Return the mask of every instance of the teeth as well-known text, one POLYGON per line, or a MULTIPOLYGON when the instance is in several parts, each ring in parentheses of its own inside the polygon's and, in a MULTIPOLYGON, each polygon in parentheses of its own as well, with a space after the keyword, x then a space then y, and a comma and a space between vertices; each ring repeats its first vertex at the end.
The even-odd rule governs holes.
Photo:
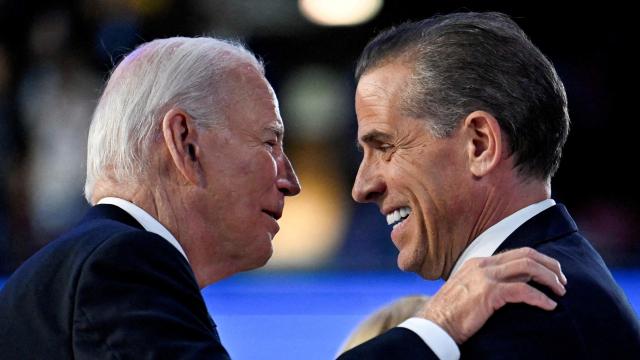
POLYGON ((388 225, 394 225, 395 223, 394 227, 398 225, 399 221, 404 219, 405 218, 411 213, 411 209, 408 207, 402 207, 404 208, 397 209, 386 216, 387 221, 388 225))
POLYGON ((395 217, 397 213, 397 211, 394 211, 386 216, 387 224, 390 225, 397 221, 395 217))

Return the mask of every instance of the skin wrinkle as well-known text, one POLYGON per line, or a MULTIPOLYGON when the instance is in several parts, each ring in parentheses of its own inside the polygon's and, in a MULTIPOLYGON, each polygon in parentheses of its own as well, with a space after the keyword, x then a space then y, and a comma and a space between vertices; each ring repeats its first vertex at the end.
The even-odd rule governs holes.
POLYGON ((399 251, 398 266, 403 270, 416 272, 428 279, 447 278, 459 257, 472 240, 500 219, 529 204, 548 198, 549 194, 540 191, 540 183, 532 180, 527 187, 517 177, 513 167, 513 158, 504 154, 507 142, 494 138, 496 127, 485 117, 473 122, 460 121, 451 134, 445 137, 433 135, 427 119, 418 119, 404 114, 401 95, 405 90, 406 79, 412 72, 401 62, 390 62, 383 66, 370 69, 360 79, 356 93, 356 112, 358 119, 358 138, 364 154, 354 185, 353 196, 356 201, 376 203, 384 213, 406 205, 412 209, 411 215, 392 231, 392 241, 399 251))
POLYGON ((123 183, 103 180, 98 181, 92 200, 96 201, 105 196, 116 196, 132 202, 146 211, 168 229, 180 243, 188 257, 200 286, 204 286, 238 272, 262 266, 272 254, 271 240, 277 231, 277 225, 273 216, 280 216, 286 195, 296 195, 300 190, 297 178, 282 147, 284 129, 273 90, 258 70, 252 67, 244 66, 228 73, 228 96, 238 101, 224 104, 225 119, 212 127, 198 128, 186 114, 186 120, 169 118, 172 124, 166 125, 172 133, 164 140, 177 142, 173 144, 162 142, 154 143, 157 148, 149 153, 151 157, 147 162, 152 170, 146 173, 139 181, 123 183), (195 149, 195 159, 188 154, 190 148, 195 149), (174 147, 178 153, 172 154, 174 147))
POLYGON ((486 225, 491 217, 491 211, 487 208, 491 207, 489 199, 491 198, 491 193, 494 190, 489 190, 489 194, 485 198, 481 207, 483 210, 479 212, 477 217, 474 223, 470 237, 467 243, 467 246, 479 235, 484 231, 483 229, 487 228, 486 225))
MULTIPOLYGON (((455 254, 456 247, 445 247, 445 241, 437 241, 437 239, 446 239, 448 233, 452 233, 454 225, 450 225, 446 227, 424 224, 427 230, 430 246, 427 248, 434 248, 438 250, 434 253, 441 253, 446 250, 447 256, 443 257, 440 267, 431 271, 445 272, 445 269, 452 268, 457 258, 455 254), (430 229, 438 229, 437 234, 433 234, 430 229)), ((432 204, 433 208, 432 213, 442 216, 446 213, 446 204, 440 201, 434 201, 432 204)), ((439 190, 432 185, 427 183, 428 187, 424 192, 416 194, 416 203, 418 198, 429 198, 428 194, 439 190)), ((415 136, 419 146, 422 152, 428 151, 430 145, 425 138, 420 142, 420 138, 415 136)), ((417 271, 426 272, 428 267, 435 264, 424 262, 417 271)), ((407 153, 407 157, 411 159, 412 164, 418 162, 419 156, 411 156, 407 153)), ((422 177, 417 174, 410 174, 415 182, 420 182, 422 177)), ((435 138, 430 141, 437 141, 435 138)), ((416 134, 412 132, 411 134, 416 134)))

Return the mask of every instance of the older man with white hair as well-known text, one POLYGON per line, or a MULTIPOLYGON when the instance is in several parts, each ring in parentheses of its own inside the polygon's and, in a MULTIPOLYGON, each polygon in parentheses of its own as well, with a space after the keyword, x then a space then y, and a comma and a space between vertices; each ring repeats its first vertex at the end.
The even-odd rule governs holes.
MULTIPOLYGON (((300 193, 300 184, 283 148, 284 129, 275 94, 265 78, 262 65, 249 51, 234 43, 205 37, 163 39, 144 44, 125 58, 112 73, 96 109, 89 134, 86 197, 93 207, 78 225, 33 256, 14 273, 0 293, 0 355, 3 359, 112 358, 228 359, 228 355, 219 338, 199 290, 232 274, 263 266, 272 255, 272 240, 278 231, 285 197, 300 193)), ((437 307, 424 310, 446 315, 440 326, 447 332, 475 332, 494 311, 506 302, 524 302, 547 309, 555 305, 543 294, 523 283, 532 277, 560 294, 562 274, 556 262, 533 251, 515 251, 464 267, 435 298, 446 299, 447 310, 437 307)))

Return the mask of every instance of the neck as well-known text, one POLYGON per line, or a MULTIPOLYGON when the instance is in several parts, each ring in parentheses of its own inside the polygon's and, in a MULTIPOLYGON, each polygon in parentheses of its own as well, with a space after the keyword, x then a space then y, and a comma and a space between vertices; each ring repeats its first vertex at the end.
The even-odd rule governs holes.
POLYGON ((545 181, 534 180, 524 181, 520 179, 514 179, 515 184, 498 184, 487 189, 485 197, 469 235, 469 243, 477 237, 483 232, 503 219, 521 209, 530 205, 550 198, 551 191, 549 182, 545 181))
POLYGON ((161 204, 156 197, 153 191, 147 187, 136 183, 125 184, 108 181, 101 181, 96 183, 91 203, 93 204, 97 203, 100 199, 107 197, 117 197, 128 201, 134 204, 144 210, 149 214, 160 222, 171 231, 170 227, 161 220, 161 204))
POLYGON ((238 271, 233 271, 228 259, 211 259, 208 252, 201 251, 203 246, 215 246, 215 241, 208 238, 206 229, 199 229, 197 225, 203 222, 192 218, 198 215, 198 211, 191 211, 189 195, 181 194, 186 190, 171 187, 146 185, 142 182, 134 184, 130 183, 126 184, 104 181, 96 182, 92 199, 92 205, 104 197, 117 197, 135 204, 161 223, 176 239, 184 250, 186 254, 200 288, 203 288, 238 271))

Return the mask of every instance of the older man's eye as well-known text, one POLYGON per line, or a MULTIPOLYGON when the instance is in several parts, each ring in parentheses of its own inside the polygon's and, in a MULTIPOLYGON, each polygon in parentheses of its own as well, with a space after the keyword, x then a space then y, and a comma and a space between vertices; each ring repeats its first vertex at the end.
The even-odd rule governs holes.
POLYGON ((272 149, 277 146, 277 140, 268 140, 264 142, 265 146, 271 150, 272 149))

